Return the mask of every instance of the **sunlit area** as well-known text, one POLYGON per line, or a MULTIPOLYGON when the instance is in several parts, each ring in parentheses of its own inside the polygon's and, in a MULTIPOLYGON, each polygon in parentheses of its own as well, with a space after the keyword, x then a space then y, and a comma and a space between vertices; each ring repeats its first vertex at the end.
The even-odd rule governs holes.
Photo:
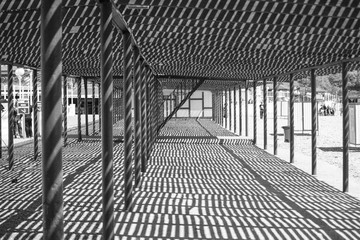
POLYGON ((141 240, 154 239, 319 240, 360 240, 360 0, 323 1, 239 0, 156 1, 140 0, 31 0, 27 1, 7 0, 0 3, 0 231, 0 240, 141 240))

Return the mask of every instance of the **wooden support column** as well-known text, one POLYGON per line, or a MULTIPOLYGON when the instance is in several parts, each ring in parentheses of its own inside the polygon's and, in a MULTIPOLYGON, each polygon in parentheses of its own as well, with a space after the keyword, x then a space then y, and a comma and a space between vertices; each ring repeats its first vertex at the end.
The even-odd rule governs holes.
POLYGON ((34 132, 33 130, 34 138, 34 162, 37 161, 37 160, 39 156, 39 133, 38 110, 38 83, 37 70, 34 70, 33 73, 33 77, 32 81, 33 87, 33 110, 34 128, 34 132))
MULTIPOLYGON (((157 129, 158 129, 163 120, 162 118, 161 109, 161 103, 162 99, 160 91, 161 91, 160 86, 160 84, 157 78, 156 79, 156 86, 157 102, 157 117, 158 115, 157 122, 157 129)), ((159 136, 160 132, 159 129, 157 132, 157 136, 159 136)), ((179 100, 176 100, 177 102, 176 106, 177 105, 179 104, 178 101, 179 100)), ((176 99, 178 99, 178 95, 177 94, 176 99)))
POLYGON ((290 74, 290 163, 294 163, 294 99, 294 83, 293 74, 290 74))
POLYGON ((349 134, 350 130, 349 121, 349 108, 348 87, 347 68, 347 64, 345 62, 341 64, 342 78, 342 91, 343 93, 342 97, 343 107, 343 192, 348 192, 349 188, 349 139, 350 141, 349 134))
POLYGON ((217 103, 218 111, 217 109, 218 117, 217 115, 218 120, 218 124, 221 125, 222 112, 221 107, 222 109, 221 96, 220 91, 217 91, 217 103))
POLYGON ((213 91, 211 92, 212 96, 212 119, 215 123, 216 121, 216 114, 215 99, 215 92, 213 91))
POLYGON ((100 0, 100 12, 101 16, 100 21, 100 28, 101 46, 100 44, 101 53, 100 57, 101 61, 101 88, 102 110, 101 114, 102 122, 101 138, 102 144, 102 201, 103 239, 107 240, 110 239, 114 239, 114 229, 115 225, 114 218, 114 188, 113 165, 113 123, 112 119, 113 115, 113 77, 112 73, 113 65, 113 54, 112 50, 113 42, 112 9, 112 2, 108 0, 100 0))
POLYGON ((88 84, 87 78, 84 78, 84 85, 85 101, 84 105, 85 121, 85 135, 88 136, 89 136, 89 132, 88 115, 88 86, 87 82, 88 84))
POLYGON ((119 120, 120 110, 120 88, 116 88, 116 108, 115 106, 116 112, 116 122, 120 121, 119 120))
POLYGON ((42 193, 43 211, 43 240, 61 240, 64 238, 63 209, 63 183, 62 150, 62 113, 61 98, 62 50, 61 46, 62 38, 62 1, 52 0, 41 0, 41 74, 42 78, 41 82, 42 96, 42 169, 43 189, 42 193))
POLYGON ((257 93, 256 89, 257 85, 257 81, 255 80, 254 79, 253 86, 253 141, 256 146, 257 140, 257 112, 256 108, 257 102, 257 93))
MULTIPOLYGON (((161 125, 165 118, 164 117, 164 113, 163 96, 163 92, 162 87, 158 79, 159 85, 158 83, 159 89, 159 111, 160 115, 159 113, 160 119, 159 126, 161 125)), ((178 104, 181 105, 182 105, 181 100, 181 98, 178 104)))
MULTIPOLYGON (((150 144, 151 148, 152 149, 155 139, 155 101, 154 90, 154 86, 153 75, 150 75, 149 80, 149 85, 150 103, 151 101, 150 108, 150 125, 151 131, 150 136, 151 140, 150 144)), ((170 104, 171 106, 171 102, 170 100, 170 104)))
POLYGON ((201 110, 202 108, 202 112, 201 116, 204 117, 204 113, 205 109, 204 111, 205 104, 204 100, 205 96, 204 98, 204 92, 202 92, 202 106, 201 110))
POLYGON ((225 115, 224 113, 225 117, 225 129, 227 129, 228 119, 229 112, 228 111, 228 103, 227 92, 225 88, 224 92, 225 98, 224 102, 225 100, 225 107, 224 105, 225 115))
POLYGON ((118 91, 118 102, 117 106, 118 104, 117 110, 118 108, 118 121, 122 120, 121 119, 121 106, 122 100, 121 102, 122 96, 122 90, 119 86, 118 91))
POLYGON ((68 108, 67 100, 68 96, 67 95, 67 78, 68 77, 64 76, 63 87, 63 124, 63 146, 65 147, 67 144, 67 106, 68 108))
MULTIPOLYGON (((179 102, 178 99, 179 101, 179 90, 177 87, 176 91, 175 102, 175 106, 176 108, 179 103, 180 101, 181 103, 181 98, 179 102)), ((178 117, 177 112, 175 113, 175 117, 178 117)))
POLYGON ((117 121, 120 121, 121 119, 121 99, 122 95, 121 94, 121 88, 117 88, 117 121))
POLYGON ((234 128, 234 132, 236 135, 237 126, 236 128, 237 123, 236 112, 236 87, 234 87, 233 90, 233 103, 234 101, 233 108, 233 120, 234 126, 233 130, 234 128))
POLYGON ((118 120, 120 121, 122 118, 122 106, 121 108, 122 104, 122 99, 123 97, 122 90, 120 87, 118 93, 119 94, 118 105, 118 120))
POLYGON ((115 95, 114 110, 115 110, 114 117, 114 122, 115 124, 118 120, 119 114, 119 88, 115 88, 115 95))
POLYGON ((124 68, 123 80, 124 102, 124 199, 124 206, 126 211, 130 211, 132 206, 132 188, 133 190, 132 181, 133 178, 132 173, 133 169, 132 168, 132 111, 132 89, 131 84, 132 78, 131 74, 132 64, 132 59, 131 37, 129 32, 123 32, 123 47, 124 55, 123 59, 124 68))
POLYGON ((101 90, 101 83, 99 83, 98 86, 98 113, 99 117, 98 124, 98 129, 100 135, 101 132, 101 122, 102 106, 101 108, 102 103, 101 90))
POLYGON ((245 85, 245 136, 248 136, 248 87, 249 83, 247 79, 245 85))
POLYGON ((231 104, 232 100, 231 95, 231 88, 229 88, 228 91, 228 95, 229 99, 228 104, 228 109, 229 117, 228 115, 229 123, 229 129, 231 132, 232 127, 231 129, 232 121, 232 109, 231 104))
POLYGON ((216 90, 215 97, 216 113, 216 123, 219 124, 220 122, 220 109, 219 105, 220 107, 219 101, 220 103, 219 92, 217 91, 216 90))
POLYGON ((13 86, 14 78, 13 67, 12 65, 8 65, 8 168, 9 170, 13 170, 14 162, 14 140, 13 140, 15 133, 15 121, 14 110, 15 112, 14 105, 14 101, 13 86))
POLYGON ((141 146, 141 172, 145 172, 146 171, 147 153, 147 126, 146 113, 148 109, 147 110, 146 99, 146 70, 145 63, 143 60, 141 63, 141 80, 140 84, 141 90, 140 88, 141 96, 141 146))
POLYGON ((165 100, 165 107, 166 111, 164 112, 166 112, 166 116, 170 115, 169 114, 169 108, 168 110, 169 106, 168 107, 169 103, 168 105, 169 97, 168 95, 165 100))
MULTIPOLYGON (((2 137, 2 115, 0 111, 0 160, 2 157, 2 139, 1 141, 2 137)), ((0 85, 0 99, 1 97, 1 90, 2 92, 1 86, 1 82, 0 85)), ((0 63, 0 70, 2 66, 1 65, 0 63)))
MULTIPOLYGON (((158 79, 156 77, 156 98, 157 114, 157 128, 158 130, 162 120, 161 119, 161 111, 160 111, 161 109, 160 104, 161 106, 160 89, 160 85, 158 79)), ((156 131, 156 137, 158 137, 160 133, 159 131, 156 131)), ((179 96, 176 96, 176 105, 178 104, 177 101, 177 97, 179 96)))
POLYGON ((124 117, 123 101, 124 97, 124 91, 121 87, 119 90, 119 120, 123 119, 124 117))
POLYGON ((121 89, 117 88, 116 89, 116 95, 115 100, 116 100, 115 104, 115 108, 114 106, 116 112, 115 113, 115 123, 118 122, 119 118, 119 103, 120 97, 119 90, 121 89))
POLYGON ((239 134, 241 137, 242 133, 242 92, 241 85, 240 83, 238 88, 239 90, 239 100, 238 98, 239 106, 239 134))
POLYGON ((222 128, 223 126, 223 119, 224 111, 223 113, 224 108, 223 99, 222 91, 219 91, 219 106, 220 104, 219 109, 220 113, 219 118, 219 123, 222 128))
POLYGON ((219 91, 219 96, 220 114, 219 118, 220 122, 220 126, 223 127, 224 125, 223 121, 224 119, 224 102, 223 91, 219 91))
POLYGON ((264 123, 263 121, 264 127, 264 148, 266 151, 267 147, 267 84, 266 86, 267 81, 265 78, 263 81, 263 96, 264 112, 264 123))
POLYGON ((78 142, 82 141, 81 123, 81 78, 77 78, 77 110, 78 118, 77 116, 78 122, 78 142))
POLYGON ((312 127, 311 131, 312 139, 312 165, 311 169, 312 175, 316 175, 317 173, 317 137, 316 133, 317 127, 317 112, 316 93, 316 82, 315 69, 311 69, 310 73, 311 83, 311 113, 312 127))
POLYGON ((156 84, 154 75, 152 75, 151 78, 151 84, 152 98, 152 106, 153 112, 152 110, 153 116, 152 115, 153 120, 153 127, 152 140, 152 144, 154 144, 156 140, 157 136, 157 101, 156 86, 155 86, 156 84))
POLYGON ((170 107, 170 114, 173 110, 173 99, 172 92, 169 97, 170 98, 169 102, 170 101, 169 103, 170 107))
POLYGON ((151 115, 151 110, 152 112, 151 105, 150 86, 150 74, 151 74, 150 70, 148 66, 146 66, 146 72, 145 70, 146 78, 146 115, 147 133, 147 162, 150 158, 151 152, 151 130, 152 132, 151 125, 151 120, 152 122, 151 115))
POLYGON ((214 118, 214 122, 217 123, 218 116, 218 112, 217 97, 217 92, 215 91, 213 92, 214 100, 213 104, 214 118))
POLYGON ((221 108, 221 104, 220 95, 219 91, 216 91, 216 97, 217 113, 217 124, 221 125, 220 124, 221 108))
POLYGON ((134 68, 133 67, 134 74, 133 80, 134 98, 134 111, 133 109, 134 115, 134 156, 134 187, 136 188, 140 182, 141 176, 140 171, 141 173, 141 100, 140 102, 141 94, 141 75, 140 77, 141 72, 140 53, 138 47, 133 47, 133 56, 134 68))
POLYGON ((224 127, 224 119, 225 109, 224 98, 223 91, 221 91, 219 92, 220 96, 219 94, 220 106, 220 123, 221 127, 224 127))
POLYGON ((92 124, 92 135, 94 136, 96 132, 95 126, 96 120, 95 112, 96 112, 95 95, 95 81, 92 81, 92 119, 93 117, 92 124))
POLYGON ((153 115, 152 111, 153 111, 152 105, 152 101, 151 82, 151 73, 149 68, 147 66, 147 92, 148 98, 147 102, 148 106, 147 116, 148 120, 148 152, 149 154, 148 159, 150 159, 150 157, 152 149, 152 141, 153 125, 153 121, 152 117, 153 115))
POLYGON ((217 110, 218 112, 217 99, 217 92, 215 91, 214 90, 213 95, 214 98, 213 103, 214 118, 214 122, 217 123, 218 114, 217 110))
MULTIPOLYGON (((154 82, 153 86, 154 92, 154 122, 155 120, 154 127, 155 125, 154 141, 157 138, 158 134, 158 128, 160 119, 159 115, 159 111, 158 90, 158 85, 156 78, 154 78, 154 82)), ((175 99, 174 100, 175 102, 175 99)))
POLYGON ((116 105, 116 100, 117 102, 116 95, 117 91, 116 87, 113 87, 113 108, 112 121, 114 125, 116 121, 116 110, 117 112, 116 105))
POLYGON ((278 90, 277 77, 274 77, 273 82, 273 110, 274 108, 273 113, 274 123, 273 121, 274 127, 273 125, 274 131, 274 155, 277 155, 277 150, 278 144, 277 140, 278 136, 277 132, 278 124, 277 119, 278 121, 277 114, 277 106, 278 90))
POLYGON ((120 119, 120 104, 121 100, 120 102, 121 96, 121 89, 119 88, 117 88, 117 103, 116 107, 117 111, 116 120, 117 123, 120 119))
POLYGON ((180 83, 181 93, 181 100, 184 96, 184 93, 183 88, 184 90, 183 82, 180 83))

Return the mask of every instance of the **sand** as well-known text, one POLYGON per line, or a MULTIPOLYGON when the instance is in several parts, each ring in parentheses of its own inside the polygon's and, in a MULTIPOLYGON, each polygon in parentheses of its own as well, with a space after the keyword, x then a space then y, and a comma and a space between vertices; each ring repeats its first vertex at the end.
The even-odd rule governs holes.
MULTIPOLYGON (((317 137, 317 170, 316 177, 321 180, 333 186, 341 191, 343 190, 343 160, 342 143, 343 139, 342 126, 342 116, 319 116, 319 129, 317 137)), ((294 165, 306 172, 311 174, 311 132, 307 131, 303 132, 296 132, 294 146, 295 146, 294 165)), ((360 146, 350 145, 349 158, 349 194, 360 199, 360 146)), ((278 120, 278 157, 286 161, 290 161, 290 143, 284 142, 284 138, 282 126, 287 125, 287 119, 279 119, 278 120)), ((273 154, 273 118, 268 118, 267 151, 273 154)), ((257 125, 257 147, 264 149, 263 119, 258 118, 257 125)), ((249 137, 253 138, 253 119, 250 115, 249 120, 249 137)))

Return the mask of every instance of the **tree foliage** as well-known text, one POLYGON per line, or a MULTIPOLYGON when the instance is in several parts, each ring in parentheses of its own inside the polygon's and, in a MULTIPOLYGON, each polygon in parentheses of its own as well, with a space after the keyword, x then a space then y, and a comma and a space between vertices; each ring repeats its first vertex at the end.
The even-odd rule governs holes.
POLYGON ((353 72, 349 72, 347 76, 348 76, 349 80, 349 88, 352 90, 360 90, 360 71, 351 71, 353 72))
MULTIPOLYGON (((318 89, 322 89, 329 93, 336 95, 340 95, 342 91, 342 77, 341 73, 336 73, 338 74, 332 74, 324 76, 317 76, 316 79, 316 84, 318 89)), ((360 71, 350 71, 352 72, 348 72, 349 89, 351 90, 355 90, 360 91, 360 71)), ((297 82, 300 87, 305 87, 310 88, 311 84, 310 77, 306 78, 298 79, 297 82)))
MULTIPOLYGON (((338 80, 337 76, 336 76, 331 79, 330 75, 326 75, 328 76, 318 76, 317 79, 317 83, 318 87, 323 89, 327 92, 335 95, 339 93, 339 91, 341 88, 341 84, 334 84, 334 79, 336 79, 335 82, 338 80)), ((341 82, 341 77, 340 80, 341 82)))
MULTIPOLYGON (((337 94, 339 90, 339 89, 338 85, 334 84, 330 76, 330 75, 326 76, 317 76, 316 79, 316 84, 317 90, 323 90, 326 92, 333 94, 337 94)), ((309 92, 311 88, 311 82, 310 77, 308 77, 306 78, 298 79, 297 82, 298 87, 304 87, 308 89, 309 92)))

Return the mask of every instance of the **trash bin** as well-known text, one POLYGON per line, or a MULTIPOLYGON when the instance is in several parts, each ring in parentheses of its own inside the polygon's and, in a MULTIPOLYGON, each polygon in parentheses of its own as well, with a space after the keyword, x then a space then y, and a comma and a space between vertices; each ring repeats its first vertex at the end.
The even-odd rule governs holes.
POLYGON ((290 126, 284 126, 282 127, 284 130, 284 142, 290 142, 290 126))

